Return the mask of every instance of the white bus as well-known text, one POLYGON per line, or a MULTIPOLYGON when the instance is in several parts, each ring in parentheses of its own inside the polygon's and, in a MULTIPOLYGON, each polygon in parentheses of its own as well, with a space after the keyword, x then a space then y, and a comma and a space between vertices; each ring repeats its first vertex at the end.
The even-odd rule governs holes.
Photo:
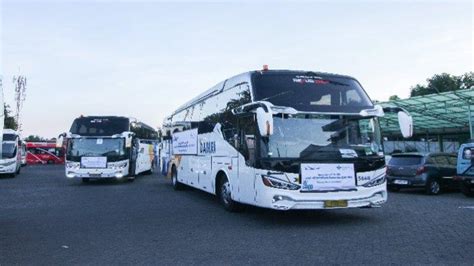
POLYGON ((0 161, 0 174, 5 174, 14 177, 21 172, 21 142, 19 136, 17 132, 11 129, 3 129, 2 150, 0 161))
POLYGON ((83 182, 87 182, 91 179, 114 178, 118 179, 126 178, 130 181, 134 180, 136 175, 143 173, 151 174, 156 166, 154 148, 158 141, 158 132, 149 126, 132 118, 113 116, 82 116, 75 119, 71 127, 69 132, 61 134, 58 139, 57 146, 61 148, 65 140, 66 150, 65 175, 69 178, 81 178, 83 182))
MULTIPOLYGON (((163 141, 171 144, 171 155, 167 169, 175 189, 179 190, 184 184, 215 194, 226 209, 233 212, 245 204, 281 210, 365 207, 381 206, 387 199, 384 157, 378 118, 384 115, 382 108, 373 104, 357 80, 351 77, 333 74, 302 71, 274 70, 264 70, 244 73, 223 81, 182 106, 165 119, 163 126, 163 141)), ((388 111, 397 112, 403 135, 408 138, 412 133, 412 118, 402 109, 393 109, 388 111)))

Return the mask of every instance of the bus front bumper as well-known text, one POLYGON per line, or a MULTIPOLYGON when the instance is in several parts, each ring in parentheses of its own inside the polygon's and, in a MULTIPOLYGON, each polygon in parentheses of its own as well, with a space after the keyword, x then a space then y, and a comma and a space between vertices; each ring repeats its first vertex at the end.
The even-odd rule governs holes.
POLYGON ((293 191, 270 189, 266 191, 265 195, 261 195, 260 201, 264 207, 280 210, 327 209, 355 208, 370 207, 379 207, 387 201, 386 183, 369 188, 362 188, 358 187, 358 191, 342 192, 307 192, 303 193, 299 191, 293 191))
POLYGON ((100 168, 92 169, 88 168, 68 167, 69 163, 66 164, 66 178, 92 178, 96 179, 109 178, 115 178, 119 179, 124 177, 129 174, 128 168, 128 160, 123 162, 119 162, 116 164, 121 164, 122 167, 108 166, 108 168, 100 168))
POLYGON ((0 174, 11 174, 16 172, 16 164, 13 164, 11 165, 6 166, 0 165, 0 174))

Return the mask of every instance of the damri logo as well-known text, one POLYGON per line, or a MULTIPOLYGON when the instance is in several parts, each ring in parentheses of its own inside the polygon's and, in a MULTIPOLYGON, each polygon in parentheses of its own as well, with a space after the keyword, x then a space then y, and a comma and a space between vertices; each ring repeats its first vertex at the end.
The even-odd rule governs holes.
POLYGON ((215 153, 216 151, 216 146, 215 141, 201 141, 200 144, 200 153, 215 153))

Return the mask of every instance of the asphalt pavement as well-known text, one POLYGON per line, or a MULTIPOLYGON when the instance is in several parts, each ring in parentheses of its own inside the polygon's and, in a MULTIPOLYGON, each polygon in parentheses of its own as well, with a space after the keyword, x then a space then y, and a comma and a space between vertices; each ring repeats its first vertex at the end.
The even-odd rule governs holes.
POLYGON ((474 198, 467 198, 455 191, 437 196, 428 196, 418 189, 389 194, 389 201, 383 208, 284 212, 251 207, 240 213, 228 213, 220 206, 212 195, 193 189, 178 192, 173 190, 169 181, 158 174, 137 177, 135 182, 99 181, 83 184, 78 180, 65 179, 63 166, 27 166, 17 178, 0 178, 0 265, 25 264, 31 265, 86 264, 181 264, 231 265, 252 264, 355 264, 474 264, 474 198))

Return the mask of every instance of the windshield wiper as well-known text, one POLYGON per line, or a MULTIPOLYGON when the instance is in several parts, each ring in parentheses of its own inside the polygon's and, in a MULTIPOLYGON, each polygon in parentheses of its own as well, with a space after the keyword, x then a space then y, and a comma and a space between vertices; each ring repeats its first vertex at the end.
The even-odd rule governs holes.
POLYGON ((278 97, 284 95, 288 94, 292 93, 290 94, 295 93, 291 90, 287 90, 289 91, 286 91, 276 94, 272 96, 270 96, 260 100, 260 101, 264 101, 278 97))
POLYGON ((110 151, 103 153, 102 156, 110 156, 118 154, 116 151, 110 151))

